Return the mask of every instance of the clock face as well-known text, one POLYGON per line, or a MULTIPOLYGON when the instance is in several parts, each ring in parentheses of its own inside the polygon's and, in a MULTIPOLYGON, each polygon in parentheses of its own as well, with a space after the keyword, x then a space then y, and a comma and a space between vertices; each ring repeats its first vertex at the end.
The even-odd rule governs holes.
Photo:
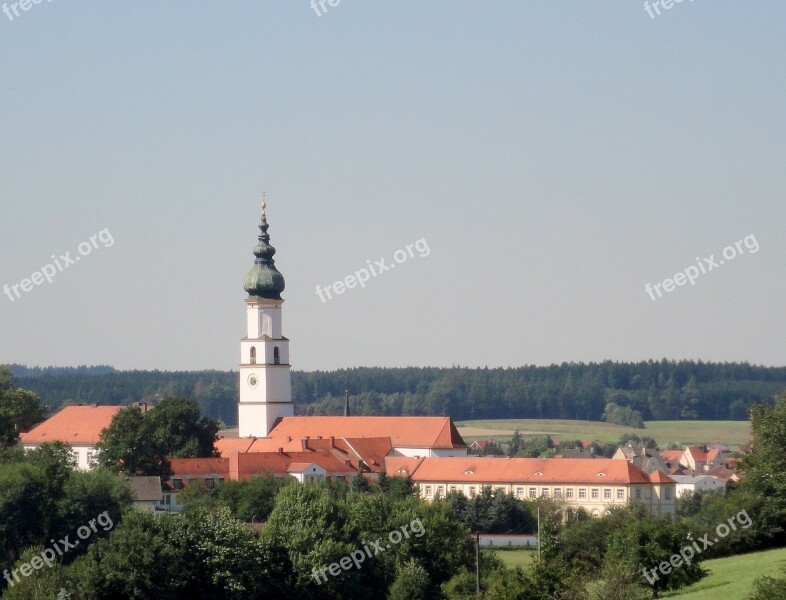
POLYGON ((248 383, 249 387, 253 388, 257 387, 259 382, 257 376, 253 374, 248 377, 248 383))

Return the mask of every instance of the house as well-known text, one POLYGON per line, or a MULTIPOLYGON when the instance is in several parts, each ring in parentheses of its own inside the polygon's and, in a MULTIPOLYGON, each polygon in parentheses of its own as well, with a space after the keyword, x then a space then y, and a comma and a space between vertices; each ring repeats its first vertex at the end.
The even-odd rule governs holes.
POLYGON ((674 475, 669 475, 677 483, 677 496, 678 498, 689 492, 717 490, 725 490, 725 482, 717 478, 706 475, 674 475))
POLYGON ((660 454, 661 459, 665 464, 669 472, 678 474, 699 473, 706 472, 716 467, 721 466, 724 462, 724 455, 722 450, 717 447, 713 448, 709 448, 706 446, 693 445, 695 446, 687 446, 684 451, 662 451, 660 454))
POLYGON ((124 478, 129 484, 132 495, 134 508, 152 511, 159 510, 163 510, 163 505, 164 495, 160 477, 156 476, 134 476, 124 478))
POLYGON ((629 441, 618 448, 612 458, 617 460, 623 459, 637 466, 649 474, 659 470, 667 472, 669 468, 655 450, 648 448, 639 442, 629 441))
POLYGON ((35 449, 45 442, 59 441, 70 445, 78 469, 89 470, 95 463, 97 455, 96 444, 99 442, 101 431, 110 425, 113 417, 124 407, 120 406, 93 406, 78 405, 68 406, 27 432, 20 435, 20 441, 26 452, 35 449))
POLYGON ((460 492, 471 499, 485 486, 502 490, 522 499, 551 498, 563 500, 567 506, 583 508, 595 517, 604 514, 613 506, 623 506, 630 502, 641 502, 655 515, 675 515, 676 483, 670 477, 659 471, 649 474, 627 461, 611 459, 588 460, 563 458, 559 459, 476 457, 429 457, 423 458, 391 457, 386 460, 387 476, 409 476, 419 487, 421 497, 428 500, 443 497, 450 492, 460 492))

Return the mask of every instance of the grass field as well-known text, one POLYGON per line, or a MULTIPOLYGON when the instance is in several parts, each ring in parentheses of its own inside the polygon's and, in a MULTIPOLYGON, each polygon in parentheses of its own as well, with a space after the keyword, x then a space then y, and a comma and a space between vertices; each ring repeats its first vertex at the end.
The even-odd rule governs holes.
POLYGON ((495 549, 496 556, 504 562, 506 566, 510 568, 521 567, 526 570, 527 568, 537 555, 537 549, 495 549))
POLYGON ((753 580, 762 575, 780 576, 780 567, 786 560, 786 548, 774 550, 705 561, 702 565, 710 571, 710 575, 701 581, 678 592, 663 594, 662 597, 677 598, 681 600, 743 600, 753 590, 753 580))
MULTIPOLYGON (((702 565, 711 572, 707 577, 692 586, 679 591, 662 594, 663 598, 675 598, 679 600, 743 600, 751 592, 754 579, 763 575, 780 576, 780 566, 786 562, 786 548, 705 561, 702 565)), ((517 550, 497 550, 496 555, 509 567, 527 567, 536 556, 536 550, 515 549, 517 550)))
POLYGON ((605 442, 616 442, 624 433, 635 433, 636 435, 653 437, 662 448, 673 442, 681 446, 689 444, 723 442, 736 449, 741 444, 749 443, 750 423, 746 421, 647 421, 645 429, 637 429, 600 422, 572 420, 542 419, 512 419, 510 420, 482 420, 456 422, 457 428, 467 442, 490 437, 497 439, 508 439, 517 428, 522 435, 548 434, 557 439, 595 439, 605 442))

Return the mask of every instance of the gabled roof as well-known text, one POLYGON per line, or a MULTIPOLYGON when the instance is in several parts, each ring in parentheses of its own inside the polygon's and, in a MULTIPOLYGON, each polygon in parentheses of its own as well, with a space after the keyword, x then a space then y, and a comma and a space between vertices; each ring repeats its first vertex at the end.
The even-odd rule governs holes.
POLYGON ((686 453, 692 456, 694 460, 702 462, 707 460, 707 453, 702 447, 698 446, 687 446, 686 453))
POLYGON ((354 467, 343 462, 326 451, 313 451, 315 452, 269 453, 241 453, 230 457, 230 479, 247 479, 254 476, 269 473, 282 475, 288 473, 292 465, 306 465, 315 464, 323 468, 330 475, 354 475, 358 472, 354 467))
POLYGON ((110 425, 112 418, 125 406, 68 406, 27 432, 20 435, 21 444, 39 444, 47 442, 60 441, 70 444, 87 445, 94 445, 99 441, 101 431, 110 425))
POLYGON ((161 480, 159 476, 136 476, 125 478, 129 483, 134 501, 161 501, 163 498, 161 480))
MULTIPOLYGON (((471 457, 431 457, 422 459, 421 463, 415 467, 412 477, 415 482, 428 482, 433 481, 487 484, 498 483, 572 483, 592 485, 650 483, 650 477, 638 467, 626 461, 610 459, 598 459, 592 460, 564 458, 558 459, 471 457)), ((395 467, 400 459, 388 459, 385 463, 391 467, 395 467)), ((397 473, 388 470, 388 475, 392 476, 397 473)))
POLYGON ((393 447, 447 449, 467 447, 454 425, 449 417, 417 417, 323 416, 297 416, 281 418, 269 433, 267 438, 283 440, 300 440, 306 437, 314 438, 320 436, 324 438, 331 436, 349 438, 372 438, 389 437, 393 447))

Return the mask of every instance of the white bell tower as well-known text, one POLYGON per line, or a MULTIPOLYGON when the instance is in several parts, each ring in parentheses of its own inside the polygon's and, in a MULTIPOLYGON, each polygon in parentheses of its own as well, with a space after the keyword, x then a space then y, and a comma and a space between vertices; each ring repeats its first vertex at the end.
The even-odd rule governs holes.
POLYGON ((269 433, 278 418, 294 414, 291 396, 291 380, 289 358, 289 340, 282 334, 282 303, 281 293, 285 288, 284 278, 274 265, 273 257, 275 250, 269 243, 268 225, 266 217, 266 205, 263 202, 259 241, 253 252, 256 258, 253 266, 244 280, 244 288, 250 296, 246 299, 247 325, 246 336, 241 340, 240 385, 238 412, 240 437, 264 437, 269 433))

